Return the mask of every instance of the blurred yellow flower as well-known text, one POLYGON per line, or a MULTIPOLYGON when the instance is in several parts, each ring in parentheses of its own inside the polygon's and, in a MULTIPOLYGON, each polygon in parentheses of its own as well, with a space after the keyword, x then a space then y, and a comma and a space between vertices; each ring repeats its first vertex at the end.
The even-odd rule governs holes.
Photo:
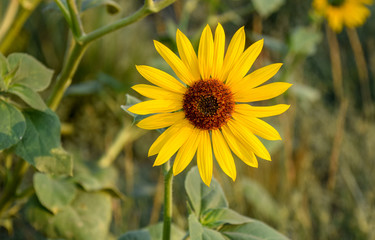
POLYGON ((261 142, 255 135, 270 140, 281 140, 279 133, 271 126, 258 118, 273 116, 280 114, 288 109, 289 105, 282 104, 264 107, 251 106, 247 103, 274 98, 287 90, 292 85, 284 82, 278 82, 260 86, 276 74, 282 64, 278 63, 264 67, 246 75, 263 48, 263 40, 258 41, 244 51, 245 41, 245 34, 243 26, 236 32, 231 41, 225 55, 225 34, 222 26, 218 23, 214 38, 209 25, 205 27, 201 36, 197 56, 190 41, 181 31, 177 30, 176 39, 180 58, 160 42, 154 40, 155 48, 170 66, 181 81, 162 71, 148 66, 136 66, 139 73, 150 82, 158 86, 143 84, 134 85, 133 89, 139 93, 154 100, 145 101, 132 106, 128 110, 133 113, 142 115, 155 114, 140 121, 137 125, 144 129, 158 129, 168 127, 157 139, 149 149, 149 156, 158 154, 153 166, 165 164, 177 151, 173 166, 174 175, 178 174, 185 169, 197 152, 197 163, 201 177, 204 183, 209 186, 211 181, 213 168, 213 153, 222 170, 235 181, 236 177, 236 168, 231 151, 247 164, 253 167, 257 167, 258 163, 255 155, 266 160, 271 160, 270 154, 261 142))
POLYGON ((344 25, 350 28, 354 28, 363 25, 370 14, 369 9, 365 6, 372 4, 373 0, 314 0, 313 5, 317 12, 327 18, 329 26, 336 32, 341 32, 344 25))

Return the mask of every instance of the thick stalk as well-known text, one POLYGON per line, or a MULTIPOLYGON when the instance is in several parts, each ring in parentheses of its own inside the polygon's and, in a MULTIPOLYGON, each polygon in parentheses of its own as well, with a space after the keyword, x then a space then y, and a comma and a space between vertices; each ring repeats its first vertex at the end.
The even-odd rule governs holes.
POLYGON ((25 22, 29 17, 30 15, 39 4, 41 0, 36 0, 30 4, 27 9, 25 8, 21 8, 17 16, 14 20, 14 21, 9 28, 9 30, 1 41, 0 44, 0 52, 5 53, 9 50, 8 49, 14 41, 25 22))
POLYGON ((0 26, 0 43, 3 38, 13 23, 16 17, 18 11, 19 5, 19 4, 18 0, 11 0, 8 5, 7 10, 3 18, 0 18, 0 21, 2 21, 2 23, 0 26))
POLYGON ((88 46, 79 44, 73 40, 72 47, 68 54, 62 71, 58 77, 52 93, 48 101, 48 105, 52 110, 56 110, 64 94, 66 89, 70 86, 73 76, 74 75, 82 57, 84 53, 88 46))
POLYGON ((164 183, 164 205, 163 236, 162 240, 170 240, 171 232, 172 212, 172 191, 173 175, 172 170, 170 166, 170 162, 168 161, 163 165, 164 183))

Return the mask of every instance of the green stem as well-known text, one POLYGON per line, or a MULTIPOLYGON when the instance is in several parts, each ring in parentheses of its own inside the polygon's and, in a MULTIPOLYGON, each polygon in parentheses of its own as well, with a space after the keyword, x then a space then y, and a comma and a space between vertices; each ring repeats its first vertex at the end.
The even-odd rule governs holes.
POLYGON ((56 84, 50 97, 48 100, 48 105, 52 110, 56 110, 62 98, 65 91, 70 85, 73 77, 86 49, 87 49, 87 45, 83 45, 76 42, 72 39, 73 43, 72 46, 66 58, 66 61, 62 70, 59 76, 58 76, 56 84))
POLYGON ((62 0, 54 0, 57 5, 64 16, 64 17, 70 27, 72 24, 72 22, 69 11, 68 10, 65 5, 60 1, 62 0))
POLYGON ((121 19, 117 21, 97 29, 86 35, 81 38, 81 42, 86 43, 90 42, 99 38, 107 34, 117 30, 133 23, 137 21, 142 19, 148 15, 152 13, 156 13, 175 2, 177 0, 162 0, 156 3, 150 0, 146 0, 145 3, 142 8, 141 8, 132 15, 121 19))
POLYGON ((0 26, 0 43, 1 41, 9 29, 12 24, 13 23, 18 11, 19 5, 19 4, 18 0, 11 0, 8 5, 6 13, 5 12, 4 18, 0 19, 2 22, 2 24, 0 26))
POLYGON ((170 162, 169 161, 163 165, 164 181, 164 211, 163 232, 163 240, 170 240, 171 232, 172 212, 172 192, 173 174, 172 170, 170 166, 170 162))
POLYGON ((33 1, 33 5, 28 6, 28 8, 21 8, 17 16, 14 20, 14 21, 9 28, 9 30, 1 41, 0 44, 0 50, 3 54, 7 52, 8 49, 14 41, 25 22, 28 18, 30 15, 39 4, 41 0, 35 0, 37 1, 33 1))
POLYGON ((84 34, 84 32, 82 24, 80 19, 78 9, 75 0, 67 0, 68 9, 71 17, 71 25, 73 34, 76 39, 80 39, 84 34))
POLYGON ((19 159, 16 166, 14 167, 13 171, 8 173, 7 178, 7 182, 5 187, 0 198, 0 215, 1 217, 3 213, 9 206, 13 201, 12 201, 16 196, 16 192, 19 186, 22 181, 23 177, 27 170, 29 166, 27 162, 21 159, 19 159))
POLYGON ((76 39, 73 44, 66 58, 62 71, 58 77, 57 82, 53 89, 53 91, 48 101, 48 105, 52 110, 56 110, 60 102, 65 91, 70 85, 72 81, 72 78, 89 43, 107 34, 124 27, 139 20, 152 13, 156 13, 176 1, 177 0, 161 0, 156 3, 152 1, 146 1, 143 7, 132 15, 105 26, 85 35, 83 31, 76 6, 72 0, 68 0, 72 4, 69 8, 70 19, 73 26, 76 26, 73 32, 76 39), (76 34, 74 31, 78 31, 76 34), (79 36, 76 35, 78 33, 79 36))

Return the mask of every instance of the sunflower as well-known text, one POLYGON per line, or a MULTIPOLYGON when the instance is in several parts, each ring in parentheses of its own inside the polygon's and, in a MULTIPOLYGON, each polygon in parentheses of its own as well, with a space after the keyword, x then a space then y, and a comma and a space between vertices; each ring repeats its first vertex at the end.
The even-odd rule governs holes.
POLYGON ((354 28, 363 25, 370 14, 369 9, 365 6, 372 4, 373 0, 314 0, 313 5, 317 12, 327 18, 329 26, 336 32, 341 32, 344 25, 350 28, 354 28))
POLYGON ((197 57, 190 41, 181 31, 177 30, 176 37, 177 46, 180 58, 164 45, 158 41, 154 41, 155 48, 158 52, 170 66, 181 81, 161 70, 148 66, 136 66, 139 73, 150 82, 156 85, 140 84, 131 87, 142 95, 151 99, 132 106, 127 110, 133 113, 141 115, 153 114, 137 123, 137 126, 144 129, 154 129, 167 128, 156 140, 149 149, 148 156, 157 155, 154 166, 162 165, 166 162, 177 152, 173 165, 173 174, 176 175, 185 169, 197 152, 197 163, 201 178, 206 185, 210 185, 213 169, 213 154, 224 172, 235 181, 236 169, 231 151, 249 166, 258 167, 257 156, 266 160, 271 160, 270 154, 261 142, 255 135, 270 140, 281 140, 280 136, 274 128, 259 118, 272 116, 280 114, 288 109, 289 105, 281 104, 267 107, 253 106, 247 103, 274 98, 287 90, 292 85, 284 82, 277 82, 259 86, 275 75, 283 64, 277 63, 264 67, 246 75, 263 48, 263 40, 257 41, 244 51, 245 41, 244 27, 240 28, 233 37, 225 55, 225 34, 222 26, 218 24, 214 37, 208 24, 204 29, 201 35, 197 57))

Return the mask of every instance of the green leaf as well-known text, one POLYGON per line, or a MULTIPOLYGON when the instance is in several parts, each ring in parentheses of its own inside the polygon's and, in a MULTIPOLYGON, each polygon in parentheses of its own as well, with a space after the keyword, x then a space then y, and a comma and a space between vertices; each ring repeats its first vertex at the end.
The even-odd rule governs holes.
POLYGON ((316 52, 318 44, 321 42, 322 38, 322 33, 317 30, 313 28, 309 27, 297 27, 293 32, 291 36, 290 45, 290 51, 291 51, 296 54, 302 54, 307 56, 312 55, 316 52))
POLYGON ((14 53, 8 56, 8 62, 10 71, 18 67, 18 69, 11 83, 13 84, 17 83, 21 85, 26 86, 38 92, 43 90, 47 88, 51 81, 53 75, 53 71, 47 68, 41 63, 33 57, 27 54, 21 53, 14 53))
POLYGON ((37 157, 35 158, 34 159, 36 169, 41 172, 54 174, 59 175, 67 175, 71 176, 72 175, 73 167, 73 160, 70 154, 60 147, 61 148, 55 148, 50 151, 50 152, 52 156, 37 157))
POLYGON ((209 209, 207 210, 203 213, 202 224, 206 226, 211 228, 215 228, 220 226, 224 224, 231 224, 235 225, 247 223, 253 221, 249 218, 241 215, 233 210, 232 210, 228 208, 217 208, 215 209, 209 209))
POLYGON ((36 158, 43 157, 53 157, 52 150, 60 147, 60 123, 58 118, 56 114, 50 110, 43 112, 38 111, 34 110, 29 110, 24 112, 24 116, 26 120, 26 130, 24 135, 22 139, 15 147, 15 153, 24 159, 32 165, 36 167, 36 158))
POLYGON ((76 189, 74 183, 66 178, 58 177, 53 177, 49 175, 41 173, 35 173, 33 179, 33 185, 37 196, 41 204, 55 214, 65 207, 69 205, 73 199, 76 193, 76 189))
POLYGON ((119 240, 151 240, 151 237, 149 231, 146 229, 142 229, 140 230, 130 231, 122 235, 117 239, 119 240))
POLYGON ((269 16, 271 14, 275 12, 284 4, 285 0, 252 0, 255 10, 263 17, 265 18, 269 16))
POLYGON ((30 88, 19 84, 13 84, 8 90, 8 92, 15 94, 28 104, 31 107, 35 109, 40 111, 44 111, 48 108, 44 102, 40 95, 30 88))
POLYGON ((103 192, 93 192, 89 193, 81 191, 78 191, 75 198, 70 205, 63 208, 55 215, 50 212, 40 204, 36 197, 33 197, 29 202, 25 209, 27 218, 34 228, 44 233, 49 238, 55 238, 75 240, 100 240, 107 239, 107 236, 111 219, 111 200, 110 195, 103 192))
POLYGON ((215 230, 209 229, 205 227, 199 222, 194 214, 190 214, 188 219, 189 227, 189 235, 191 240, 225 240, 221 233, 215 230))
MULTIPOLYGON (((163 225, 162 221, 158 223, 147 227, 148 228, 132 231, 130 231, 122 235, 117 239, 120 240, 158 240, 162 239, 163 225)), ((173 223, 171 226, 171 239, 181 239, 185 236, 185 232, 175 225, 173 223)))
POLYGON ((112 0, 85 0, 82 2, 81 11, 84 11, 88 9, 97 7, 102 6, 106 6, 107 12, 110 14, 115 14, 121 11, 121 6, 116 2, 112 0))
POLYGON ((8 148, 14 145, 20 141, 24 135, 26 128, 26 124, 25 119, 21 112, 16 108, 9 104, 4 101, 0 100, 0 150, 8 148))
MULTIPOLYGON (((163 222, 159 222, 159 223, 147 227, 147 231, 148 230, 151 237, 151 240, 158 240, 162 239, 163 227, 163 222)), ((184 235, 185 237, 185 232, 177 226, 176 225, 172 223, 171 226, 171 239, 183 239, 184 235)))
POLYGON ((83 188, 87 191, 107 190, 113 196, 121 198, 125 198, 123 194, 117 189, 116 184, 118 176, 116 169, 110 166, 110 167, 103 168, 91 163, 85 162, 86 163, 77 162, 75 169, 73 180, 83 188))
POLYGON ((226 225, 219 231, 231 240, 287 240, 288 238, 269 226, 257 220, 253 220, 252 222, 239 225, 226 225))
POLYGON ((197 167, 193 167, 189 172, 185 180, 185 187, 188 197, 188 201, 191 207, 197 216, 201 216, 203 212, 209 209, 218 208, 224 208, 228 207, 228 203, 226 199, 222 189, 219 183, 213 178, 210 187, 207 187, 202 181, 197 167))
POLYGON ((192 240, 203 240, 203 227, 199 222, 194 214, 190 214, 188 218, 189 230, 189 235, 192 240))

